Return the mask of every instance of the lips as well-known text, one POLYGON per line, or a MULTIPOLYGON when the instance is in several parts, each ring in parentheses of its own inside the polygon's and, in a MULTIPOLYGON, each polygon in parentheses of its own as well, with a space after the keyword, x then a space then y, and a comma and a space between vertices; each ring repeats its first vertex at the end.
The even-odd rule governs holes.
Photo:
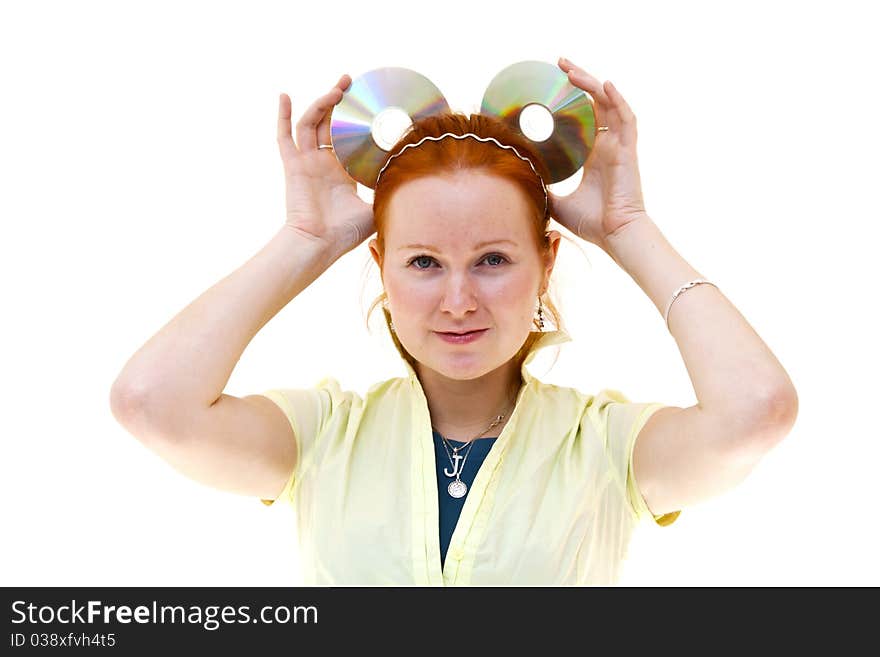
POLYGON ((458 332, 460 331, 451 332, 453 331, 445 332, 439 332, 449 335, 466 335, 466 334, 484 330, 486 329, 474 329, 473 330, 463 331, 458 332))
POLYGON ((488 329, 479 329, 464 333, 442 332, 436 332, 437 336, 446 343, 463 345, 464 344, 469 344, 480 339, 484 335, 490 330, 488 329))

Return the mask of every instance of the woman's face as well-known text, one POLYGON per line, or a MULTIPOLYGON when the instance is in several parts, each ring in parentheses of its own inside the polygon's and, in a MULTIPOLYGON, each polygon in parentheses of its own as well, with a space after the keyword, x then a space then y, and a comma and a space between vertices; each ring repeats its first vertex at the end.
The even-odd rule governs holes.
POLYGON ((526 197, 514 183, 487 173, 468 171, 449 176, 433 176, 410 181, 396 190, 388 205, 384 255, 377 252, 375 238, 368 245, 382 273, 390 313, 398 339, 418 362, 452 379, 472 379, 485 374, 507 363, 521 347, 533 326, 539 291, 544 291, 555 261, 560 234, 550 230, 551 253, 543 259, 536 245, 526 197), (483 330, 477 339, 463 343, 449 342, 440 335, 445 332, 459 332, 483 330))

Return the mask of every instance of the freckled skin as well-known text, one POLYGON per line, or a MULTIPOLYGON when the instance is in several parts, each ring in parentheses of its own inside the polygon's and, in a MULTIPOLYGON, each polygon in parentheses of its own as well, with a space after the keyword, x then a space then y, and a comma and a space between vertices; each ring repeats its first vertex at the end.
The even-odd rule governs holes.
POLYGON ((381 273, 397 338, 419 363, 416 371, 428 397, 433 419, 447 418, 447 428, 485 425, 499 406, 505 408, 513 390, 518 389, 519 373, 510 362, 530 333, 539 291, 544 291, 555 261, 561 234, 549 230, 552 248, 546 260, 537 249, 527 197, 513 182, 490 174, 470 171, 447 176, 430 176, 411 181, 397 189, 390 200, 384 254, 377 252, 375 237, 368 245, 381 273), (450 344, 439 338, 434 331, 460 331, 477 328, 489 328, 483 336, 469 344, 450 344), (505 238, 517 244, 499 243, 475 248, 480 242, 505 238), (416 243, 437 248, 401 248, 416 243))

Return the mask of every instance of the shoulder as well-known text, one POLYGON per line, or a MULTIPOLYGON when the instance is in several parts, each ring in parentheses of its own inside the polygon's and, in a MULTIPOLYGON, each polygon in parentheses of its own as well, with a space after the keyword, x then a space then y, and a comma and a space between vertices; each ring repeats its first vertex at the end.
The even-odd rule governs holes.
POLYGON ((573 387, 549 383, 533 378, 529 384, 527 394, 523 395, 521 421, 526 422, 528 427, 536 431, 556 433, 562 435, 570 435, 572 431, 582 420, 585 411, 593 396, 573 387))
POLYGON ((542 404, 566 404, 575 406, 584 412, 593 412, 603 409, 609 404, 614 402, 629 403, 629 399, 619 391, 605 387, 596 393, 590 393, 576 387, 548 383, 532 377, 531 385, 535 399, 542 404))
POLYGON ((590 405, 591 410, 602 410, 611 403, 631 403, 630 399, 623 393, 617 389, 609 388, 603 388, 593 395, 590 395, 590 405))
POLYGON ((363 402, 368 405, 377 403, 390 398, 397 400, 415 392, 414 387, 410 379, 406 377, 394 377, 381 380, 372 384, 368 389, 363 402))
POLYGON ((391 394, 397 394, 405 392, 410 388, 410 381, 405 377, 396 377, 384 379, 371 384, 363 395, 353 388, 343 386, 339 379, 333 376, 326 376, 317 382, 311 390, 322 391, 332 399, 339 402, 364 403, 391 394))
POLYGON ((331 376, 327 376, 320 380, 311 390, 323 395, 332 408, 336 408, 346 406, 354 406, 362 404, 363 400, 362 396, 355 390, 343 386, 337 378, 331 376))
POLYGON ((604 388, 590 398, 584 411, 585 418, 600 435, 604 435, 608 440, 624 440, 634 432, 638 431, 651 414, 663 405, 657 402, 633 402, 619 390, 612 388, 604 388))
POLYGON ((306 387, 282 387, 265 390, 260 394, 275 402, 295 425, 303 430, 303 435, 310 435, 309 431, 317 431, 332 417, 347 413, 352 409, 362 404, 362 399, 356 391, 344 388, 336 377, 324 377, 312 386, 306 387))
POLYGON ((582 429, 591 430, 600 435, 606 436, 621 427, 632 424, 637 417, 655 404, 645 403, 633 403, 622 391, 612 388, 603 388, 593 393, 586 392, 578 388, 547 383, 533 379, 533 397, 535 406, 541 409, 543 418, 564 418, 573 425, 580 424, 582 429))
POLYGON ((563 403, 583 405, 589 402, 591 395, 582 391, 578 388, 545 382, 532 377, 530 386, 534 397, 539 401, 545 403, 563 403))

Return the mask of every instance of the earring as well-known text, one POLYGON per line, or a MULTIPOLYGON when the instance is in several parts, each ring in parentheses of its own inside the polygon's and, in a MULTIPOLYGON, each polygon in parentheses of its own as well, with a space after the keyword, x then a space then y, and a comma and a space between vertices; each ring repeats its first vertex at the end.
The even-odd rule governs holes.
MULTIPOLYGON (((388 306, 387 297, 383 299, 382 304, 383 308, 387 311, 388 306)), ((392 321, 389 320, 389 327, 392 332, 396 332, 392 321)))
POLYGON ((538 298, 538 322, 539 330, 542 331, 544 330, 543 309, 543 305, 540 295, 538 298))

